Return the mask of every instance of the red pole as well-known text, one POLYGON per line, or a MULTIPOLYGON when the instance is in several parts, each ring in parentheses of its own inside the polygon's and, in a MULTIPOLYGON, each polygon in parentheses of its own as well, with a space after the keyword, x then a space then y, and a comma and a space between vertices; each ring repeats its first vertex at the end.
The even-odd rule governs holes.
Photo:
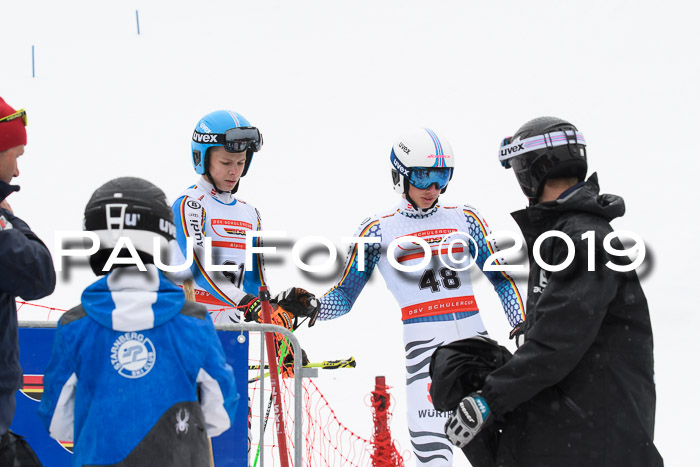
POLYGON ((389 419, 390 413, 389 408, 391 403, 384 376, 377 376, 375 379, 375 389, 372 393, 372 400, 374 424, 374 431, 372 439, 373 451, 371 455, 372 466, 377 467, 404 466, 404 462, 393 441, 389 427, 389 419))
MULTIPOLYGON (((277 359, 274 340, 274 332, 267 333, 265 340, 270 372, 270 377, 272 384, 272 392, 274 403, 275 420, 277 429, 277 434, 280 453, 280 459, 282 467, 289 467, 286 438, 284 423, 277 359)), ((263 322, 266 324, 272 324, 271 316, 272 314, 272 308, 269 302, 270 296, 267 286, 263 285, 259 287, 259 298, 261 303, 263 322)))
POLYGON ((374 431, 372 440, 374 447, 371 457, 373 467, 379 467, 391 466, 395 465, 391 460, 391 438, 388 429, 388 419, 387 415, 390 402, 386 389, 385 376, 375 376, 375 389, 372 393, 372 403, 374 411, 374 431))

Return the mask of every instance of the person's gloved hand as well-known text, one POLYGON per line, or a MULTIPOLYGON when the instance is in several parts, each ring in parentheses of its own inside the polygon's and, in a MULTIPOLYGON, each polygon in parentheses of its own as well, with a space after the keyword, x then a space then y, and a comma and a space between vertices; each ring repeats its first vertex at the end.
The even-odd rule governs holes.
MULTIPOLYGON (((281 362, 280 369, 282 377, 294 377, 294 354, 291 347, 284 357, 281 358, 281 362)), ((302 366, 305 366, 309 364, 309 360, 306 353, 304 349, 302 349, 302 366)), ((278 351, 284 349, 288 344, 285 339, 284 343, 277 341, 278 351)))
POLYGON ((445 432, 450 442, 457 447, 462 448, 474 439, 474 438, 491 419, 491 412, 485 400, 477 393, 473 393, 463 399, 445 424, 445 432))
POLYGON ((320 302, 313 294, 300 287, 292 287, 275 296, 270 303, 275 303, 284 310, 291 313, 294 318, 294 324, 293 329, 298 328, 297 321, 300 318, 310 318, 309 327, 314 325, 320 309, 320 302))
POLYGON ((520 336, 524 336, 524 332, 525 322, 522 322, 518 324, 510 331, 509 336, 509 340, 515 339, 516 347, 520 348, 520 336))
POLYGON ((250 294, 246 294, 241 300, 238 304, 238 307, 243 313, 244 320, 248 322, 250 321, 254 321, 258 322, 261 321, 261 303, 258 297, 254 295, 250 294))

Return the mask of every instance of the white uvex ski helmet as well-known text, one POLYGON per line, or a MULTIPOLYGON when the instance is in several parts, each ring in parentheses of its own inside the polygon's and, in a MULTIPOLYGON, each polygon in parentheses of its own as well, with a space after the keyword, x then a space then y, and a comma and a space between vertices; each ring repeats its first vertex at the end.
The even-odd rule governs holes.
MULTIPOLYGON (((438 137, 436 133, 427 128, 404 132, 393 145, 390 158, 392 166, 392 177, 395 191, 400 194, 408 194, 408 183, 417 184, 412 179, 413 168, 434 168, 447 169, 449 175, 447 182, 451 179, 454 166, 454 155, 450 144, 445 139, 438 137)), ((446 190, 446 183, 441 187, 441 194, 446 190)))

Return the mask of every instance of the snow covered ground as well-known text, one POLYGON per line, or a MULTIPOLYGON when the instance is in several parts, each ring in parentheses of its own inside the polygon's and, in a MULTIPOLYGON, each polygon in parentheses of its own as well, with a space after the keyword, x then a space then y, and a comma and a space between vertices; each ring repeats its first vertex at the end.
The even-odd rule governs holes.
MULTIPOLYGON (((698 35, 690 1, 499 1, 264 1, 34 1, 0 3, 0 95, 15 107, 29 110, 29 143, 20 164, 22 191, 8 198, 12 206, 52 249, 56 231, 81 229, 83 208, 93 190, 116 176, 141 176, 159 185, 171 199, 197 180, 190 163, 189 140, 196 121, 216 108, 237 110, 263 131, 265 141, 238 193, 261 211, 265 230, 287 230, 292 238, 321 235, 338 245, 340 264, 349 246, 343 242, 369 214, 389 208, 399 201, 390 184, 389 149, 395 137, 405 128, 428 126, 452 142, 458 166, 444 200, 476 205, 494 230, 518 230, 508 213, 526 205, 512 173, 503 170, 496 160, 499 142, 532 117, 551 114, 573 121, 587 137, 590 169, 599 172, 602 190, 624 196, 628 214, 612 225, 639 233, 647 244, 648 256, 641 271, 655 331, 658 402, 655 440, 669 467, 695 464, 692 447, 700 379, 692 357, 700 322, 691 289, 698 253, 699 224, 696 220, 698 153, 694 139, 698 126, 698 35), (32 45, 35 52, 35 78, 32 74, 32 45)), ((298 333, 312 361, 356 356, 358 369, 321 374, 317 381, 343 422, 359 433, 369 437, 372 417, 365 401, 377 375, 386 375, 397 403, 391 430, 405 449, 410 449, 403 411, 403 356, 399 310, 377 272, 349 315, 298 333)), ((321 294, 334 283, 335 273, 305 275, 290 262, 291 246, 280 246, 279 261, 268 261, 268 279, 274 292, 296 284, 321 294)), ((54 294, 38 303, 63 309, 77 304, 81 290, 94 279, 84 264, 66 269, 54 294)), ((488 330, 499 342, 507 339, 508 325, 487 280, 475 273, 477 295, 488 330)), ((455 465, 467 465, 459 454, 455 465)))

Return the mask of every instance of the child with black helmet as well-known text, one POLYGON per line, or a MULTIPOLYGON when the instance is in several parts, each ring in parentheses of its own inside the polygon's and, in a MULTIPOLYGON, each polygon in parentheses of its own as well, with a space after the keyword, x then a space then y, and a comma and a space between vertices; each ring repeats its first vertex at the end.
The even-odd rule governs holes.
POLYGON ((173 240, 172 212, 161 189, 142 179, 125 177, 110 181, 95 191, 85 209, 84 229, 95 233, 99 239, 99 249, 89 260, 95 274, 104 276, 84 290, 80 305, 66 312, 59 320, 52 353, 44 378, 44 390, 39 413, 51 436, 57 440, 74 442, 73 465, 162 465, 187 467, 209 465, 209 444, 206 436, 217 436, 231 426, 239 398, 231 368, 226 362, 222 346, 204 306, 185 300, 184 292, 167 278, 154 264, 155 249, 173 240))

